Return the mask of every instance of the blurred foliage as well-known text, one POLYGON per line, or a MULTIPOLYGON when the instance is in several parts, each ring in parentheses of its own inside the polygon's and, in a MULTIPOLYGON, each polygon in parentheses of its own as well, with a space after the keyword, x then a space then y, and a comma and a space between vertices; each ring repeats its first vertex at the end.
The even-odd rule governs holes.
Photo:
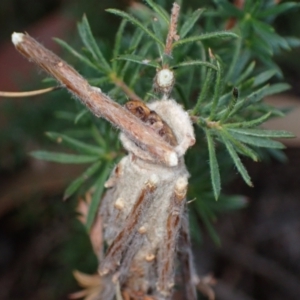
POLYGON ((46 146, 49 144, 44 138, 44 132, 47 130, 59 130, 64 127, 65 121, 55 122, 52 121, 57 119, 53 116, 59 109, 72 110, 74 105, 66 101, 62 103, 58 101, 53 101, 53 95, 57 99, 62 99, 66 97, 67 93, 66 91, 58 91, 50 95, 44 95, 42 101, 40 97, 34 101, 30 98, 22 99, 22 103, 16 104, 16 101, 6 100, 1 101, 1 110, 4 117, 10 121, 5 123, 5 128, 0 131, 0 155, 5 158, 0 161, 0 174, 12 173, 17 169, 21 167, 26 163, 28 156, 28 150, 35 146, 38 143, 46 146))
POLYGON ((46 0, 42 1, 26 0, 1 0, 0 7, 0 25, 1 29, 0 34, 0 42, 10 36, 11 32, 21 30, 34 22, 38 21, 41 17, 45 16, 50 13, 54 10, 58 8, 62 1, 60 0, 46 0))
MULTIPOLYGON (((57 91, 50 94, 33 98, 25 98, 21 100, 11 101, 11 99, 1 99, 0 106, 3 118, 1 123, 0 138, 0 155, 5 158, 0 161, 0 174, 6 176, 23 167, 28 161, 28 151, 38 144, 43 147, 48 145, 48 141, 43 138, 45 131, 57 131, 66 126, 66 118, 61 116, 59 109, 65 112, 79 109, 68 101, 59 101, 66 98, 67 91, 57 91), (58 119, 55 114, 59 115, 58 119)), ((0 37, 0 41, 10 40, 11 33, 14 31, 24 31, 25 28, 60 9, 60 14, 65 15, 69 18, 81 18, 84 11, 90 16, 96 32, 108 43, 103 44, 109 52, 109 44, 113 42, 113 32, 117 31, 118 23, 105 12, 105 8, 111 5, 121 8, 127 4, 120 1, 73 1, 51 0, 43 1, 36 3, 35 1, 11 0, 4 0, 0 2, 0 22, 1 28, 0 37), (108 32, 106 28, 111 28, 108 32)), ((38 76, 30 78, 30 82, 24 83, 25 79, 21 79, 18 75, 18 71, 16 70, 15 82, 20 85, 20 89, 27 90, 32 90, 38 86, 38 76)), ((71 31, 70 36, 73 40, 73 44, 79 43, 71 31)), ((46 79, 44 84, 48 85, 46 79)), ((76 59, 72 62, 76 63, 76 59)))
MULTIPOLYGON (((6 216, 1 218, 0 222, 1 226, 0 235, 1 246, 0 249, 2 257, 0 261, 0 275, 6 277, 7 282, 14 282, 15 285, 7 297, 4 297, 10 285, 4 287, 1 295, 2 299, 65 299, 66 295, 70 292, 70 287, 75 286, 75 280, 72 275, 75 266, 86 272, 95 272, 97 260, 93 254, 91 245, 88 237, 83 227, 75 217, 74 211, 78 201, 70 201, 67 203, 61 203, 61 196, 47 197, 42 198, 36 197, 25 203, 13 212, 6 216), (10 270, 3 274, 4 267, 6 267, 10 270), (76 245, 76 251, 74 251, 74 245, 76 245)), ((0 282, 4 282, 2 276, 0 282)))

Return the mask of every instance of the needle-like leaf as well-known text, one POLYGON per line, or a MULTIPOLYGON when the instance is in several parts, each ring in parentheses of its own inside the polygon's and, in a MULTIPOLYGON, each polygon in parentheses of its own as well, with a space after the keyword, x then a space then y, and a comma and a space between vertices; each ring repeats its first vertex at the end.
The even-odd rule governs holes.
POLYGON ((201 41, 209 39, 215 39, 232 38, 236 38, 239 36, 235 34, 235 33, 227 31, 219 31, 221 32, 206 33, 196 36, 189 37, 184 39, 181 39, 173 43, 173 48, 189 43, 192 43, 197 41, 201 41))
POLYGON ((192 15, 187 18, 187 19, 181 27, 180 32, 179 30, 179 35, 182 40, 189 32, 194 26, 196 22, 197 22, 204 10, 205 9, 198 9, 192 13, 192 15))
POLYGON ((61 46, 85 64, 90 67, 98 71, 104 71, 104 70, 101 66, 97 66, 86 57, 87 56, 82 55, 71 47, 69 44, 64 41, 57 38, 54 38, 55 41, 61 46))
POLYGON ((55 141, 60 144, 65 145, 76 151, 78 151, 84 154, 99 156, 103 155, 104 151, 99 147, 93 146, 95 145, 90 145, 85 142, 80 141, 63 134, 52 132, 47 132, 46 134, 51 140, 55 141))
POLYGON ((82 155, 69 154, 56 152, 42 151, 35 151, 30 153, 33 157, 43 160, 53 162, 60 163, 81 164, 94 162, 100 159, 99 158, 98 156, 82 155))
POLYGON ((131 55, 127 54, 129 55, 122 55, 116 58, 119 60, 131 61, 132 62, 147 66, 152 66, 150 67, 158 68, 159 66, 159 64, 154 61, 151 61, 140 56, 132 54, 131 55))
POLYGON ((101 171, 101 173, 99 177, 96 181, 94 186, 95 190, 93 194, 91 203, 90 204, 86 222, 86 227, 88 231, 90 230, 92 226, 95 219, 95 217, 98 211, 100 200, 101 202, 101 197, 104 190, 104 184, 111 170, 111 169, 108 163, 106 163, 101 171))
POLYGON ((219 167, 216 155, 215 148, 211 134, 210 130, 205 130, 208 145, 209 159, 210 170, 211 176, 211 180, 215 198, 216 200, 219 198, 221 187, 220 178, 219 167))
POLYGON ((158 15, 159 16, 160 16, 168 26, 169 23, 169 16, 167 12, 160 6, 155 3, 154 1, 150 0, 145 0, 149 5, 158 15))
POLYGON ((64 193, 64 195, 63 199, 65 200, 74 194, 84 182, 90 178, 100 167, 101 166, 101 162, 99 161, 92 165, 77 178, 69 184, 64 193))
POLYGON ((223 141, 234 163, 234 164, 241 175, 246 183, 250 186, 253 186, 251 179, 247 171, 241 161, 239 157, 232 144, 227 138, 223 137, 223 141))
POLYGON ((81 38, 84 44, 92 55, 95 60, 99 62, 99 66, 104 68, 107 72, 111 71, 111 68, 107 61, 104 57, 100 49, 97 44, 93 35, 87 19, 85 15, 84 15, 82 20, 83 21, 78 24, 78 30, 81 38))
POLYGON ((115 9, 107 9, 108 12, 112 13, 121 17, 128 20, 130 22, 134 24, 144 31, 147 35, 162 46, 164 46, 164 44, 157 38, 153 32, 152 32, 141 23, 140 21, 126 13, 122 11, 115 9))

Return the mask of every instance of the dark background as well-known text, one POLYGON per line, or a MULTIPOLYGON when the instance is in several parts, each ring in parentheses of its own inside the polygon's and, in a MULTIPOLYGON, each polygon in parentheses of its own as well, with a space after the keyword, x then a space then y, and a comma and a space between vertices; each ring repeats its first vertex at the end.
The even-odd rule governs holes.
MULTIPOLYGON (((44 131, 58 130, 64 126, 64 121, 56 122, 54 118, 56 110, 67 110, 72 108, 73 101, 61 101, 68 98, 64 90, 40 97, 20 99, 0 99, 0 299, 46 299, 66 299, 67 294, 78 289, 71 272, 75 269, 92 273, 97 267, 88 238, 83 227, 76 218, 76 199, 62 203, 62 193, 67 184, 82 171, 82 167, 47 163, 30 158, 27 154, 30 150, 54 147, 43 135, 44 131)), ((300 299, 300 142, 296 138, 285 151, 289 161, 285 164, 274 161, 258 163, 245 162, 253 179, 255 188, 250 189, 238 178, 226 188, 226 192, 246 195, 249 204, 246 209, 223 216, 215 222, 222 241, 222 247, 215 246, 209 236, 205 236, 201 245, 195 243, 195 259, 200 275, 214 274, 218 281, 215 289, 219 300, 282 299, 300 299)), ((52 0, 37 1, 29 0, 0 0, 0 91, 14 91, 41 88, 41 75, 36 68, 20 56, 9 42, 12 31, 26 31, 58 54, 65 55, 50 38, 54 36, 70 41, 77 46, 76 23, 85 11, 94 33, 110 44, 120 20, 104 12, 107 7, 125 8, 131 1, 74 1, 52 0)), ((295 107, 294 117, 268 126, 297 131, 300 126, 297 116, 300 80, 300 48, 276 58, 292 88, 289 94, 274 98, 281 105, 292 102, 295 107)), ((283 34, 300 36, 300 14, 290 13, 276 21, 276 29, 283 34)), ((189 1, 195 8, 196 1, 189 1)), ((67 60, 72 63, 72 58, 67 60)))

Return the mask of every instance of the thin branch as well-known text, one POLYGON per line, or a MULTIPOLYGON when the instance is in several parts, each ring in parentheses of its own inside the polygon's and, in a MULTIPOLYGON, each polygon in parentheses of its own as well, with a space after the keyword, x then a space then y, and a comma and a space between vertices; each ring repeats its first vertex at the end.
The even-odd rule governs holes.
POLYGON ((172 52, 172 47, 174 39, 175 41, 179 40, 180 37, 179 36, 177 33, 177 24, 180 10, 180 6, 176 3, 173 3, 173 7, 172 9, 170 23, 167 37, 166 42, 164 53, 169 56, 171 56, 172 52))
POLYGON ((128 87, 124 81, 119 78, 115 76, 111 77, 112 82, 122 90, 129 98, 129 99, 143 101, 133 90, 128 87))
POLYGON ((118 104, 113 101, 99 89, 91 86, 88 83, 78 72, 53 53, 45 48, 30 36, 20 33, 13 33, 12 40, 17 50, 30 60, 34 62, 57 80, 73 94, 84 104, 90 109, 92 113, 98 117, 103 117, 114 125, 121 129, 125 134, 141 146, 145 150, 149 152, 161 162, 169 166, 174 166, 178 164, 178 158, 173 148, 169 145, 158 135, 150 128, 139 120, 128 111, 118 104))
POLYGON ((48 88, 31 91, 23 92, 10 92, 0 91, 0 97, 9 97, 13 98, 22 97, 26 97, 35 96, 47 93, 61 88, 61 86, 57 86, 53 87, 50 87, 48 88))

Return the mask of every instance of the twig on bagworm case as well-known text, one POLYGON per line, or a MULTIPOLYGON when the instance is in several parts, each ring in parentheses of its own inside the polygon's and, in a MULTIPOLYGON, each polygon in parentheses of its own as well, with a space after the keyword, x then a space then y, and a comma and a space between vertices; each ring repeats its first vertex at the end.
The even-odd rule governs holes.
POLYGON ((172 52, 172 47, 174 39, 175 41, 179 40, 180 37, 179 36, 177 33, 177 24, 179 15, 180 7, 177 3, 173 3, 173 7, 172 9, 171 16, 168 33, 167 37, 166 42, 164 53, 169 56, 171 56, 172 52))
POLYGON ((45 48, 29 35, 20 33, 13 33, 12 40, 17 50, 23 54, 27 58, 35 63, 51 75, 63 85, 83 103, 89 108, 94 115, 104 118, 119 128, 134 141, 164 164, 171 166, 177 165, 178 161, 177 155, 171 146, 166 143, 160 136, 130 113, 121 106, 113 101, 99 89, 91 86, 88 83, 77 71, 53 53, 45 48))
POLYGON ((143 101, 135 92, 126 85, 124 81, 116 76, 112 76, 110 77, 113 83, 118 87, 126 94, 129 99, 140 100, 138 101, 143 101))

